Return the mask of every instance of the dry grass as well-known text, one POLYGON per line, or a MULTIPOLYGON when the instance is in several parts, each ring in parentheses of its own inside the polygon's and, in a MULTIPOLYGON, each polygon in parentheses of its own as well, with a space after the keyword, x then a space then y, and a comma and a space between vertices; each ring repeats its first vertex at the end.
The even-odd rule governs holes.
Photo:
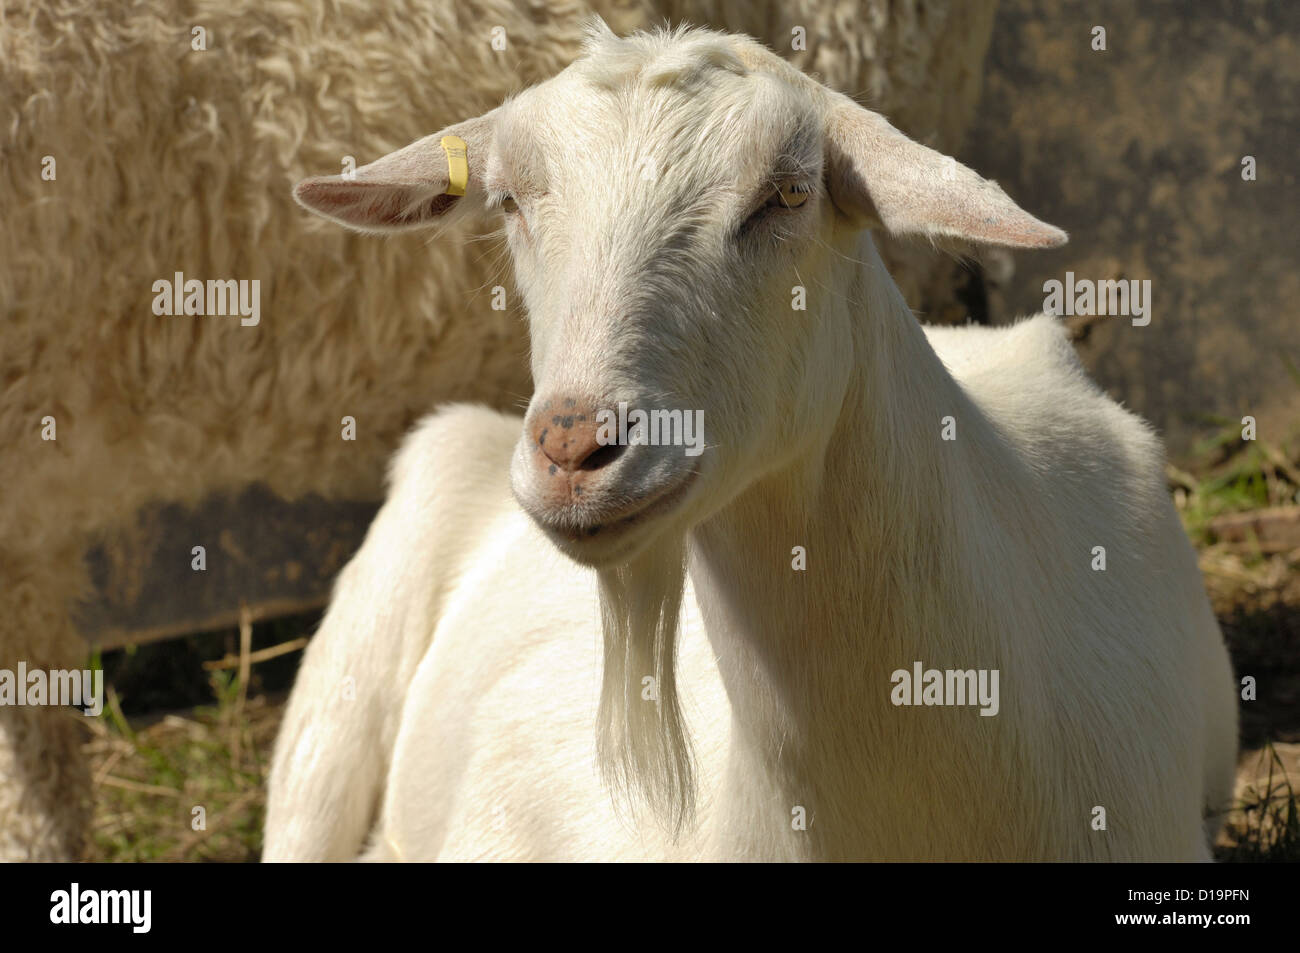
MULTIPOLYGON (((199 671, 206 668, 211 704, 175 711, 125 714, 117 690, 108 686, 104 717, 86 720, 92 734, 85 747, 92 765, 95 806, 92 834, 85 859, 92 861, 256 861, 260 857, 268 761, 286 697, 283 691, 265 691, 252 671, 255 656, 263 661, 278 655, 274 647, 253 652, 252 627, 245 622, 237 635, 239 647, 234 666, 221 658, 203 663, 198 656, 215 651, 221 635, 186 639, 191 652, 187 667, 199 671)), ((117 673, 128 686, 132 681, 131 663, 151 674, 170 646, 162 645, 139 651, 117 673)), ((263 642, 278 635, 286 624, 274 622, 262 636, 263 642)))
POLYGON ((1235 808, 1229 815, 1216 847, 1217 858, 1222 861, 1253 862, 1300 862, 1300 806, 1297 799, 1300 794, 1300 745, 1267 743, 1262 749, 1242 757, 1238 775, 1235 808))
POLYGON ((93 763, 96 809, 87 861, 256 861, 260 855, 267 759, 279 721, 280 708, 263 697, 249 699, 238 719, 231 705, 195 709, 184 714, 167 714, 146 725, 133 725, 118 711, 110 720, 92 720, 94 736, 86 746, 93 763), (201 827, 197 808, 203 811, 201 827))

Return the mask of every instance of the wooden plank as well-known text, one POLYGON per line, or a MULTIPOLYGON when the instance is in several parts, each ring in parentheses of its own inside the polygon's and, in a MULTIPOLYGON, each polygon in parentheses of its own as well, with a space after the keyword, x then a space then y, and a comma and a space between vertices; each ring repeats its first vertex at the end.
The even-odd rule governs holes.
POLYGON ((1216 540, 1234 543, 1257 543, 1262 553, 1284 553, 1300 548, 1300 506, 1283 506, 1225 515, 1209 520, 1209 528, 1216 540))
POLYGON ((86 554, 94 592, 78 607, 77 622, 88 643, 106 649, 238 625, 241 603, 246 604, 253 621, 317 609, 327 602, 335 576, 358 549, 379 505, 373 502, 328 500, 315 495, 291 502, 281 498, 259 483, 236 494, 214 495, 192 509, 176 504, 156 504, 138 511, 131 526, 96 540, 86 554), (205 547, 206 570, 192 569, 194 546, 205 547))

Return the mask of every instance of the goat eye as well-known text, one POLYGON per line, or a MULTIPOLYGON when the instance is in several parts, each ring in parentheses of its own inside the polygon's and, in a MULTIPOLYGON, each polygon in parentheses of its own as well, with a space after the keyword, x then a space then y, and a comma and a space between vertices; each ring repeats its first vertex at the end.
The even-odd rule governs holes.
POLYGON ((811 193, 812 187, 809 183, 797 182, 788 182, 782 184, 773 191, 765 203, 765 207, 776 208, 798 208, 806 202, 811 193))
POLYGON ((512 195, 506 194, 502 199, 500 203, 500 207, 506 214, 513 214, 519 211, 518 203, 512 195))

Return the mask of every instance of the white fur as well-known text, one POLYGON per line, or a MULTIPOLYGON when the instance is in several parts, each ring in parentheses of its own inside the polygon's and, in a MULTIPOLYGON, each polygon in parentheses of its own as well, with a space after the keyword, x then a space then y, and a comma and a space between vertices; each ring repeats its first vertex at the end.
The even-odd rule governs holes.
MULTIPOLYGON (((265 857, 269 859, 620 859, 1201 860, 1231 791, 1237 726, 1229 663, 1190 548, 1164 489, 1159 441, 1088 380, 1056 322, 1043 315, 1002 330, 921 329, 907 309, 862 225, 1016 245, 1058 244, 1065 236, 1025 214, 992 184, 905 139, 881 119, 824 90, 747 40, 700 31, 618 39, 599 31, 574 67, 463 127, 471 151, 471 188, 456 208, 488 206, 508 191, 521 205, 506 231, 531 320, 535 393, 526 422, 467 406, 434 414, 409 439, 393 467, 391 493, 306 656, 273 762, 265 857), (591 479, 587 497, 557 504, 529 430, 549 402, 570 395, 704 409, 710 448, 693 471, 674 448, 635 447, 591 479), (894 707, 890 674, 918 660, 928 668, 999 670, 1002 708, 994 718, 967 707, 894 707), (810 201, 740 235, 731 231, 777 177, 813 182, 810 201), (690 487, 679 502, 619 530, 612 514, 674 486, 690 487), (688 569, 679 627, 673 624, 683 552, 688 569), (808 311, 790 310, 791 285, 807 287, 808 311), (640 697, 645 675, 659 676, 658 703, 640 697), (791 569, 793 546, 807 549, 807 571, 791 569), (639 175, 645 155, 659 163, 652 184, 639 175), (1107 570, 1092 570, 1093 546, 1106 547, 1107 570), (958 439, 939 439, 951 415, 958 439)), ((299 191, 301 202, 361 228, 437 180, 437 153, 363 169, 368 198, 353 204, 354 187, 318 179, 299 191)))

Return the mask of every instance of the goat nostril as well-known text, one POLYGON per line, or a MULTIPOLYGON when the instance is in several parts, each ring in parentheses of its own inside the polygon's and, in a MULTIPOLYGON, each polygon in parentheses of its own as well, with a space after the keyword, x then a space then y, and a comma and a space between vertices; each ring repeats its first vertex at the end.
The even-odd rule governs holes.
POLYGON ((615 444, 609 444, 600 446, 583 460, 579 468, 583 470, 596 470, 604 467, 614 462, 626 449, 625 445, 615 444))

